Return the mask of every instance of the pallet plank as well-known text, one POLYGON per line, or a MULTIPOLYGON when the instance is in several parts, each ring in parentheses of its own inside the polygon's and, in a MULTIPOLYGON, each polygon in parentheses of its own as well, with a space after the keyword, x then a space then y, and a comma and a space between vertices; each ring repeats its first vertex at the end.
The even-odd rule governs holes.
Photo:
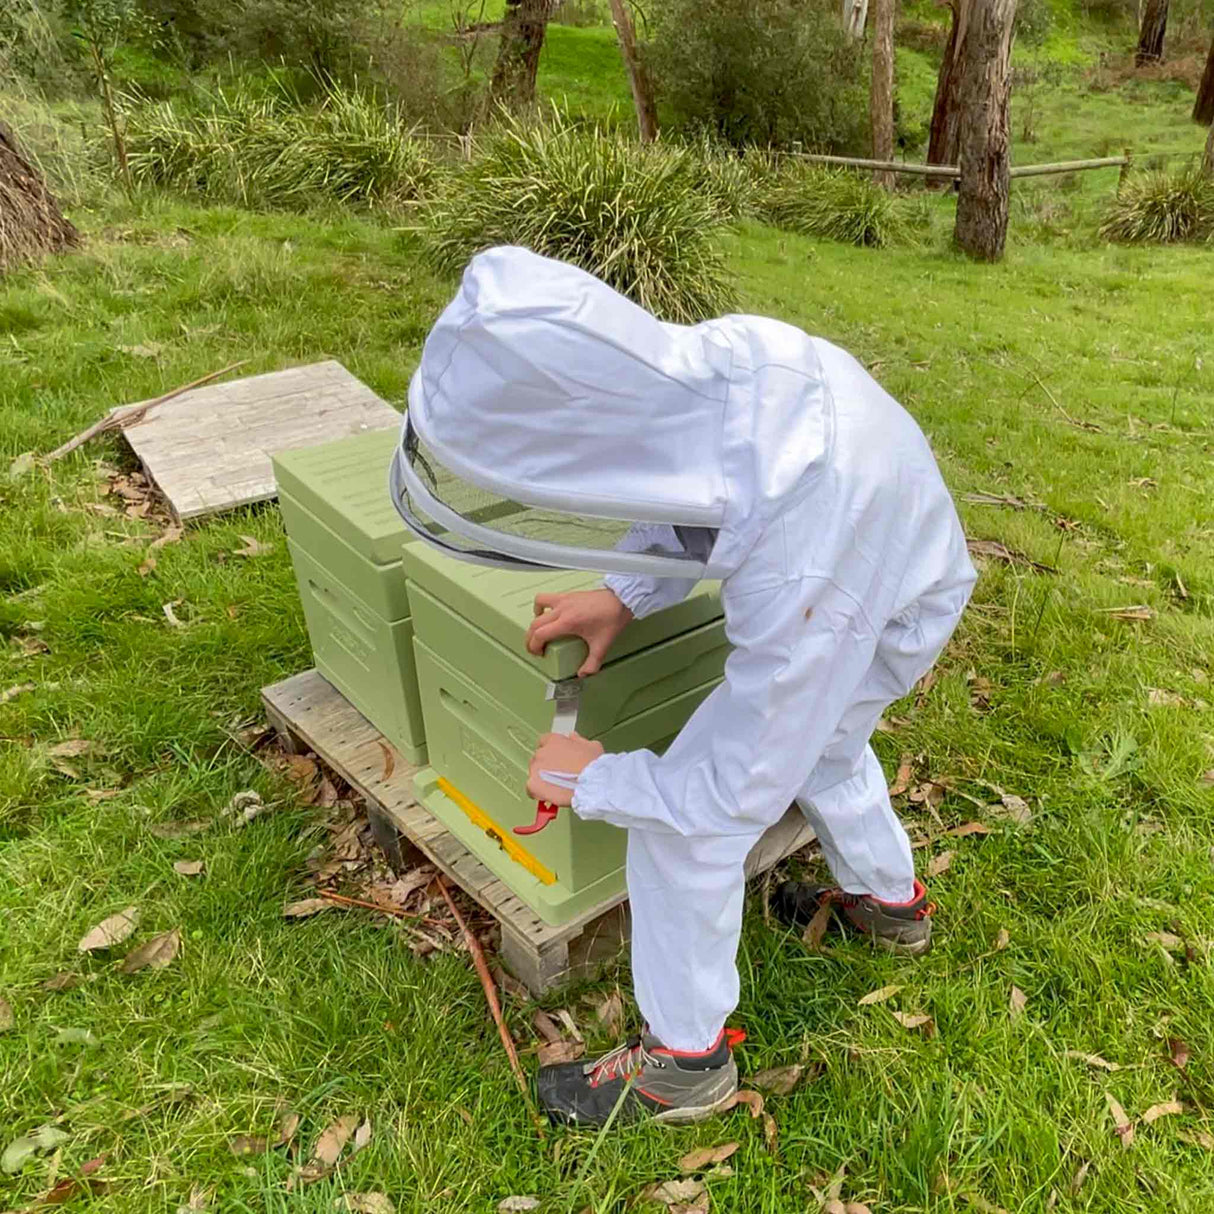
MULTIPOLYGON (((537 996, 578 971, 580 962, 570 962, 574 952, 585 953, 590 964, 596 944, 617 947, 626 936, 626 899, 623 894, 608 898, 561 927, 547 924, 416 800, 412 781, 418 770, 395 752, 392 773, 386 776, 385 746, 391 747, 373 725, 315 670, 308 670, 263 689, 262 698, 267 717, 289 745, 310 750, 340 775, 444 873, 502 924, 502 957, 537 996)), ((794 807, 758 843, 745 864, 748 878, 766 869, 814 838, 803 817, 794 807)))

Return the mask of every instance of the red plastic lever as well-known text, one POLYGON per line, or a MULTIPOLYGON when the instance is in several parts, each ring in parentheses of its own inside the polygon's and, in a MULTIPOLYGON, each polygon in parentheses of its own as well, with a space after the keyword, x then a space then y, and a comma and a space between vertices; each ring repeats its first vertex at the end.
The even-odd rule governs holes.
POLYGON ((530 825, 513 827, 513 833, 520 835, 531 835, 537 833, 551 823, 557 817, 559 806, 546 801, 538 801, 535 819, 530 825))

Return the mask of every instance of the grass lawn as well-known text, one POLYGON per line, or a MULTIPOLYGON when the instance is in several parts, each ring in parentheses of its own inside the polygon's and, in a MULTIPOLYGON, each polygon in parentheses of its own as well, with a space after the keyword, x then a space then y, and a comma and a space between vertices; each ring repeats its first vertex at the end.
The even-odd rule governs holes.
MULTIPOLYGON (((779 1133, 775 1153, 745 1111, 692 1130, 632 1127, 602 1141, 558 1131, 539 1144, 514 1088, 475 975, 461 952, 415 957, 400 929, 360 910, 286 923, 283 902, 307 895, 306 860, 321 835, 319 815, 229 737, 229 723, 255 714, 259 688, 309 665, 308 646, 276 508, 257 509, 193 526, 141 576, 155 529, 102 497, 109 471, 128 457, 108 438, 47 469, 8 465, 24 452, 47 452, 116 403, 146 398, 242 357, 248 373, 332 356, 398 406, 429 325, 451 291, 390 228, 357 217, 261 215, 149 199, 74 209, 89 238, 85 250, 9 276, 0 286, 0 984, 14 1024, 0 1035, 0 1144, 62 1117, 61 1156, 0 1179, 0 1207, 24 1208, 59 1178, 104 1153, 109 1192, 76 1203, 100 1211, 177 1210, 198 1186, 219 1211, 331 1211, 342 1193, 385 1192, 399 1211, 491 1211, 507 1195, 536 1194, 550 1211, 618 1212, 694 1147, 739 1141, 731 1172, 710 1182, 713 1211, 807 1211, 843 1168, 842 1197, 878 1212, 1209 1211, 1214 1205, 1214 773, 1214 636, 1214 357, 1208 316, 1214 249, 1108 249, 1091 237, 1100 174, 1080 192, 1019 193, 1008 258, 997 268, 974 267, 946 251, 947 197, 921 249, 859 251, 748 226, 727 241, 745 309, 775 314, 853 349, 929 432, 972 535, 1055 571, 986 559, 974 605, 930 689, 895 708, 876 743, 891 775, 908 755, 917 798, 905 811, 939 907, 935 951, 912 963, 843 944, 819 954, 764 924, 756 890, 742 944, 744 1072, 808 1061, 811 1078, 767 1103, 779 1133), (339 1115, 369 1115, 371 1142, 330 1179, 287 1192, 292 1163, 281 1150, 237 1159, 231 1138, 270 1133, 283 1106, 298 1112, 306 1145, 339 1115), (105 956, 81 957, 75 943, 98 921, 134 904, 142 914, 134 942, 179 927, 182 952, 168 968, 123 976, 105 956), (235 792, 252 788, 279 808, 237 831, 219 813, 235 792), (211 822, 202 834, 166 841, 149 828, 170 819, 211 822), (931 1015, 935 1034, 903 1027, 892 1012, 931 1015), (50 749, 77 738, 95 745, 66 763, 50 749), (245 535, 274 548, 257 558, 233 557, 245 535), (69 991, 41 986, 63 970, 86 979, 69 991), (860 1005, 866 992, 898 986, 888 1002, 860 1005), (177 860, 203 860, 201 876, 178 876, 177 860), (1117 1135, 1110 1097, 1135 1131, 1117 1135), (975 820, 991 833, 943 834, 975 820)), ((1060 117, 1074 99, 1062 94, 1042 120, 1042 156, 1093 151, 1060 117)), ((627 968, 559 998, 599 1047, 585 999, 601 999, 627 968)), ((510 1000, 506 1010, 518 1041, 531 1045, 531 1006, 510 1000)), ((1160 85, 1150 122, 1162 130, 1173 102, 1160 85)), ((565 88, 596 67, 570 56, 565 88)), ((1112 108, 1091 124, 1121 137, 1112 108)))

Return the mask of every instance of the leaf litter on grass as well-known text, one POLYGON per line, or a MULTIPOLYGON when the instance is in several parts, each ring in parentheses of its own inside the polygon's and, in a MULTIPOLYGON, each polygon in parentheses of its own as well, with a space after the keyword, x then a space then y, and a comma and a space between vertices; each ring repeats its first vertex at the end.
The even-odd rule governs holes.
POLYGON ((83 937, 78 944, 78 951, 83 953, 109 948, 124 941, 133 933, 139 922, 139 912, 137 907, 131 906, 101 922, 83 937))
POLYGON ((155 936, 129 953, 119 969, 124 974, 133 974, 149 968, 154 969, 166 968, 177 957, 181 943, 181 930, 176 928, 155 936))

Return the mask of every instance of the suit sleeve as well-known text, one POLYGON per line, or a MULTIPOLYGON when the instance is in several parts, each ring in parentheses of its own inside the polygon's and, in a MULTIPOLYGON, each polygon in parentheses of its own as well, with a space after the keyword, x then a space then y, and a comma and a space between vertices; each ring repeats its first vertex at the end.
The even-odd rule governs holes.
MULTIPOLYGON (((605 576, 603 585, 614 593, 636 618, 642 618, 686 599, 698 580, 668 577, 659 578, 618 574, 605 576)), ((626 552, 651 552, 682 553, 684 548, 672 526, 665 524, 651 524, 641 523, 633 525, 623 539, 616 546, 618 550, 626 552)))
POLYGON ((647 750, 601 756, 581 773, 571 802, 577 815, 625 828, 693 837, 747 834, 763 830, 782 815, 811 774, 838 721, 872 664, 877 638, 860 604, 825 577, 805 577, 773 588, 735 597, 727 605, 727 634, 735 649, 726 663, 724 682, 701 704, 662 758, 647 750))

